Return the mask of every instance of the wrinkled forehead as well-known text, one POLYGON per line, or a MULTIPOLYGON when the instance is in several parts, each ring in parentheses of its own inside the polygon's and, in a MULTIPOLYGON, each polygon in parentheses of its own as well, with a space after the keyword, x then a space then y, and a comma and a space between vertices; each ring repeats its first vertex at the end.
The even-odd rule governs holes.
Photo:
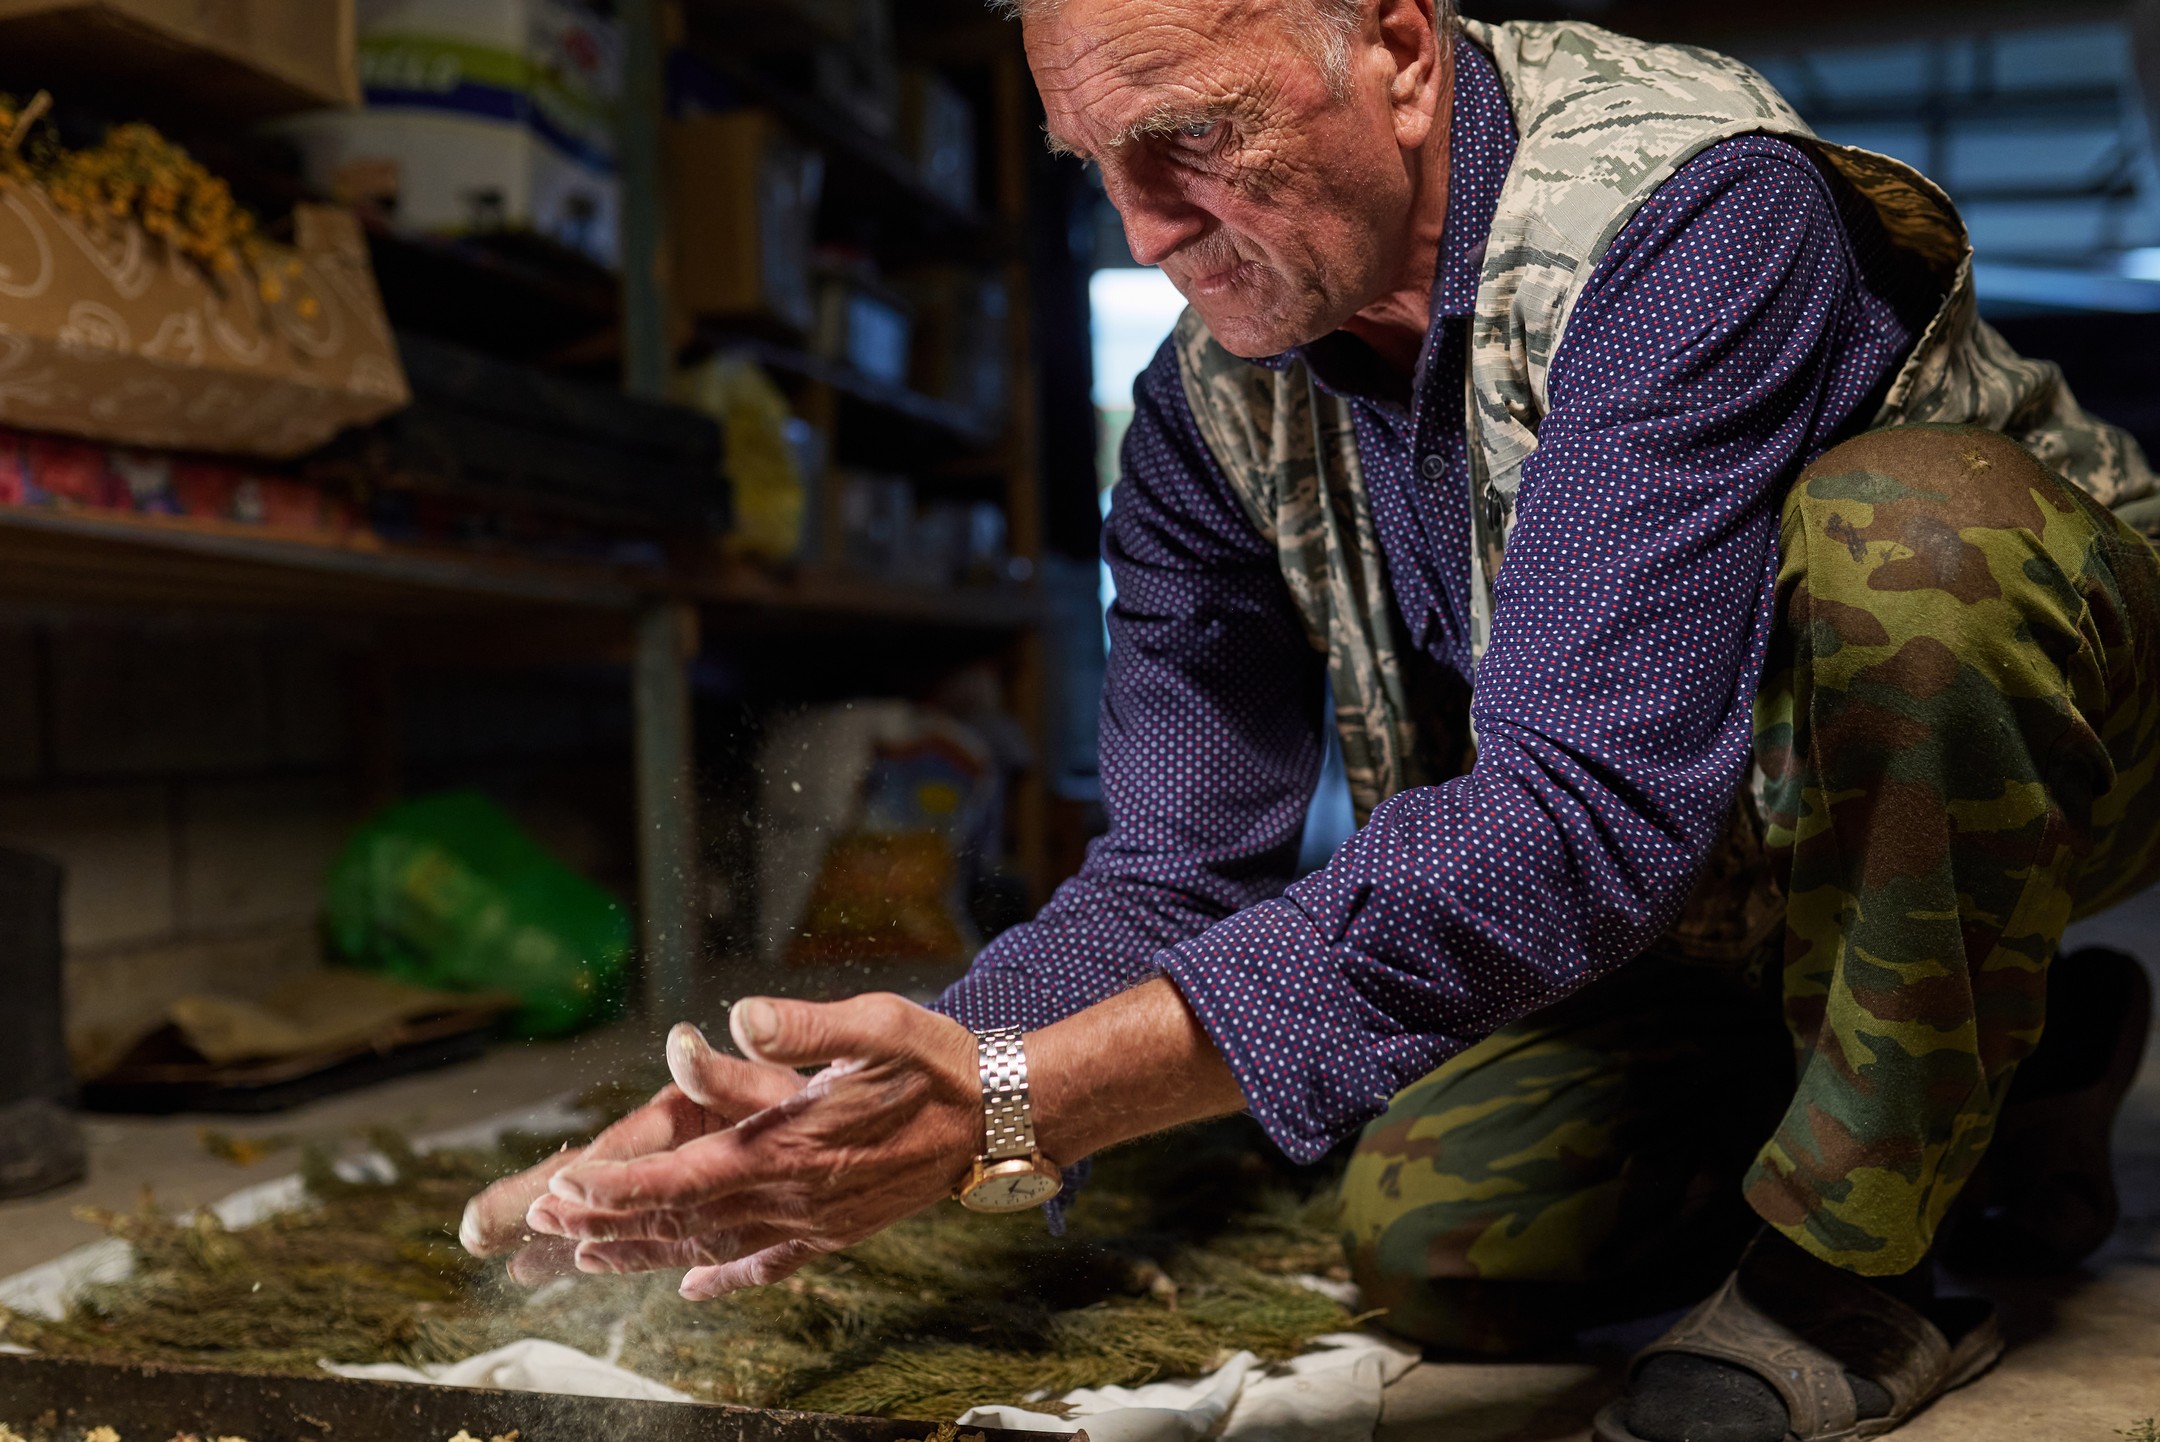
POLYGON ((1281 18, 1282 0, 1061 0, 1026 12, 1025 39, 1031 69, 1044 100, 1052 139, 1063 147, 1085 151, 1149 127, 1182 110, 1221 106, 1298 49, 1281 18))

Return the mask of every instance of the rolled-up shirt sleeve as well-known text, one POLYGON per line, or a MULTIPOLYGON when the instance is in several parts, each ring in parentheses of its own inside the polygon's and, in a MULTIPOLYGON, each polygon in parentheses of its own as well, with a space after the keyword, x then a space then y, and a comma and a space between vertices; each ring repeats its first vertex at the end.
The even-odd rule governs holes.
POLYGON ((1788 144, 1748 139, 1706 152, 1650 199, 1599 264, 1554 359, 1538 449, 1527 465, 1498 593, 1491 646, 1477 669, 1472 717, 1479 749, 1467 776, 1390 798, 1322 870, 1155 956, 1230 1063, 1256 1116, 1286 1153, 1307 1160, 1353 1133, 1398 1091, 1465 1046, 1632 960, 1670 924, 1727 818, 1750 756, 1752 707, 1774 623, 1778 517, 1785 489, 1800 467, 1850 424, 1897 362, 1905 339, 1895 324, 1874 324, 1835 199, 1804 156, 1788 144))
POLYGON ((1274 547, 1246 519, 1194 425, 1168 343, 1135 386, 1135 415, 1126 437, 1103 545, 1116 593, 1107 618, 1110 644, 1100 722, 1100 771, 1109 829, 1035 920, 1000 935, 937 1006, 970 1026, 1041 1026, 1105 998, 1154 972, 1158 954, 1256 901, 1279 894, 1293 873, 1303 822, 1320 771, 1324 660, 1309 641, 1290 600, 1274 547))

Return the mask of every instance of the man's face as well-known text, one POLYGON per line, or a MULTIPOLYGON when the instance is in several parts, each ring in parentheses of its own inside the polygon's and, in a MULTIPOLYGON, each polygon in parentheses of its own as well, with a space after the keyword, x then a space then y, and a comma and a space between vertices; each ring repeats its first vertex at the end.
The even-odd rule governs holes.
POLYGON ((1066 0, 1026 24, 1025 48, 1046 108, 1052 143, 1099 164, 1108 196, 1119 211, 1136 261, 1161 267, 1230 352, 1249 357, 1271 355, 1328 334, 1388 291, 1410 246, 1412 180, 1383 75, 1386 54, 1366 41, 1353 42, 1347 94, 1334 94, 1310 38, 1294 28, 1308 0, 1066 0))

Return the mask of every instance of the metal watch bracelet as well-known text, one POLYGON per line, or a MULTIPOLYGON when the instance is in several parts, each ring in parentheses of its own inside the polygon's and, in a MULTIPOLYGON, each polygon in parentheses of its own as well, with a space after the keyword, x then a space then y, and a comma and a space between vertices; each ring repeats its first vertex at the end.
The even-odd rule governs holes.
POLYGON ((984 1112, 984 1160, 994 1162, 1032 1157, 1037 1149, 1030 1104, 1028 1068, 1021 1027, 1014 1026, 976 1033, 984 1112))

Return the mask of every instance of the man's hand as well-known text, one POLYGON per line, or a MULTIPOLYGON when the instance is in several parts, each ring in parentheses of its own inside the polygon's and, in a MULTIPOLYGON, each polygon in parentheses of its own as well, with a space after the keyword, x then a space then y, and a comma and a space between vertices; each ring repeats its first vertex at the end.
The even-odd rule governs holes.
POLYGON ((695 1027, 685 1023, 673 1028, 665 1049, 673 1081, 644 1106, 617 1121, 584 1148, 566 1148, 535 1168, 493 1184, 468 1203, 459 1227, 459 1240, 471 1254, 482 1258, 510 1253, 509 1274, 528 1287, 574 1272, 574 1244, 555 1236, 538 1235, 526 1220, 529 1208, 546 1194, 552 1178, 567 1167, 590 1161, 616 1161, 669 1152, 687 1143, 725 1130, 741 1120, 800 1092, 805 1080, 789 1068, 743 1061, 714 1051, 695 1027))
POLYGON ((946 1197, 966 1173, 982 1142, 981 1090, 973 1036, 959 1024, 896 996, 876 994, 831 1004, 752 998, 734 1006, 730 1031, 749 1063, 716 1056, 690 1031, 703 1055, 691 1069, 703 1088, 718 1062, 721 1087, 700 1092, 683 1082, 689 1044, 670 1039, 669 1058, 681 1090, 703 1115, 694 1118, 663 1096, 576 1155, 507 1182, 493 1218, 522 1198, 529 1202, 523 1219, 533 1232, 562 1240, 579 1270, 613 1273, 688 1267, 680 1290, 694 1300, 781 1280, 813 1257, 850 1245, 946 1197), (829 1063, 806 1084, 788 1068, 829 1063))
MULTIPOLYGON (((676 1027, 667 1050, 676 1084, 586 1147, 491 1188, 469 1206, 461 1237, 478 1256, 527 1248, 512 1261, 513 1276, 532 1281, 567 1271, 622 1272, 686 1268, 683 1295, 699 1300, 785 1278, 814 1256, 850 1245, 950 1194, 983 1146, 982 1095, 974 1037, 961 1025, 893 995, 869 995, 829 1005, 751 998, 734 1007, 730 1029, 747 1062, 715 1054, 694 1027, 676 1027), (791 1068, 829 1063, 807 1083, 791 1068)), ((1158 977, 1029 1035, 1030 1086, 1038 1141, 1044 1156, 1068 1165, 1111 1145, 1173 1126, 1238 1110, 1244 1103, 1236 1081, 1171 981, 1158 977)))

